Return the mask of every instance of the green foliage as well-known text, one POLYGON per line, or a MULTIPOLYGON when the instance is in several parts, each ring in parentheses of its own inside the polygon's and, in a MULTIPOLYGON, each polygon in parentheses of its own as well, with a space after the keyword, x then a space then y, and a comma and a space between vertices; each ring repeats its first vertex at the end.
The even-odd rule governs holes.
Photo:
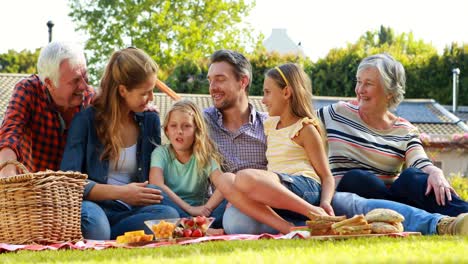
POLYGON ((160 66, 162 70, 170 72, 178 62, 189 60, 195 61, 208 56, 216 50, 222 48, 234 49, 243 52, 245 47, 256 44, 249 27, 241 27, 240 24, 256 3, 247 3, 243 0, 224 1, 220 0, 140 0, 136 1, 124 0, 115 1, 103 0, 70 0, 71 14, 72 20, 78 25, 78 29, 86 32, 90 37, 85 48, 90 52, 89 57, 90 71, 93 76, 99 76, 103 66, 113 51, 128 46, 135 46, 144 50, 153 57, 160 66))
POLYGON ((468 178, 460 176, 462 175, 460 174, 456 175, 450 175, 449 179, 450 183, 457 193, 463 200, 468 201, 468 178))
POLYGON ((181 63, 177 65, 172 73, 166 81, 167 85, 176 91, 181 93, 205 94, 209 93, 209 85, 207 79, 206 80, 207 66, 208 63, 205 59, 197 63, 196 61, 186 60, 181 63))
POLYGON ((8 50, 8 52, 0 55, 0 72, 5 73, 25 73, 29 74, 36 73, 37 60, 40 52, 39 48, 34 51, 24 50, 20 52, 12 50, 8 50))
POLYGON ((460 263, 467 263, 468 237, 428 236, 420 237, 394 238, 385 237, 381 238, 364 238, 332 241, 328 240, 273 240, 267 239, 252 241, 228 241, 208 242, 191 245, 184 245, 164 246, 156 248, 136 249, 74 250, 19 251, 16 253, 6 253, 0 254, 0 263, 57 263, 132 263, 136 264, 145 263, 249 263, 292 263, 318 263, 460 263))
POLYGON ((310 64, 310 60, 306 58, 301 58, 294 54, 281 55, 277 52, 273 52, 269 53, 264 50, 260 50, 248 56, 247 56, 250 61, 252 65, 252 70, 253 78, 251 87, 249 91, 249 95, 263 95, 263 86, 264 76, 268 70, 274 67, 288 62, 292 62, 300 64, 304 67, 310 64))

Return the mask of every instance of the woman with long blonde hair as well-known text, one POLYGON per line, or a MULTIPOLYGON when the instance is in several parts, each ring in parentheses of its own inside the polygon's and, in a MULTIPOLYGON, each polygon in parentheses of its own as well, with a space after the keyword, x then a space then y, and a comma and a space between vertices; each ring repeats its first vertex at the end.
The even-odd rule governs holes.
POLYGON ((91 107, 77 114, 71 125, 61 166, 61 170, 73 170, 88 174, 88 183, 85 187, 82 209, 82 230, 84 238, 101 240, 112 239, 128 231, 147 229, 143 222, 147 220, 179 217, 178 213, 172 208, 160 204, 162 198, 160 190, 147 187, 151 152, 161 142, 160 131, 160 120, 157 113, 145 110, 153 99, 153 91, 157 78, 158 67, 151 57, 138 48, 127 48, 113 53, 107 65, 102 78, 99 92, 91 107))
POLYGON ((169 140, 169 144, 155 149, 152 154, 149 182, 159 187, 163 192, 164 198, 162 204, 171 206, 177 210, 181 217, 192 216, 212 216, 216 218, 213 227, 218 228, 222 227, 222 218, 226 204, 220 192, 216 190, 211 197, 209 196, 210 184, 210 179, 221 175, 221 157, 209 136, 207 127, 201 111, 192 101, 184 100, 174 104, 166 115, 163 125, 164 133, 169 140))

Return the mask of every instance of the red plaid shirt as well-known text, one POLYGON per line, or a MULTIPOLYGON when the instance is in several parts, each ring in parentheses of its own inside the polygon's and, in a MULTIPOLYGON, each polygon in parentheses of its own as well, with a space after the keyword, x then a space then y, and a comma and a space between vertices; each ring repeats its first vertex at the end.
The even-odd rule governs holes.
MULTIPOLYGON (((37 75, 33 75, 22 80, 16 84, 11 98, 8 105, 0 131, 0 149, 7 147, 12 149, 16 154, 19 162, 21 162, 32 172, 42 171, 47 169, 58 170, 60 165, 66 141, 67 131, 63 120, 51 101, 48 96, 45 85, 42 83, 37 75)), ((84 93, 85 97, 82 107, 89 104, 94 93, 91 88, 84 93)), ((75 113, 80 111, 81 107, 77 107, 75 113)))

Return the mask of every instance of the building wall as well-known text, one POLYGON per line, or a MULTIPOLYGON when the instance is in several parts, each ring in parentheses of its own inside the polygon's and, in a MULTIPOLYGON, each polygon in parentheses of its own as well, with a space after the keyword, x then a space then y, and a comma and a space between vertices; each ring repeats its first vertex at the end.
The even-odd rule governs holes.
POLYGON ((443 170, 446 176, 450 176, 451 173, 456 174, 460 174, 465 177, 468 177, 468 151, 461 149, 442 149, 426 148, 426 151, 431 159, 433 160, 434 164, 443 170))

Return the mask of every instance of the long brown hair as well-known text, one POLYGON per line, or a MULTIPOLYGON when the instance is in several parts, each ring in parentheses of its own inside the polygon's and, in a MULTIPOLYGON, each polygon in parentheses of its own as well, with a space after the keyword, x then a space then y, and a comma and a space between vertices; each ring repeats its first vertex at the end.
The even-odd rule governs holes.
POLYGON ((120 150, 123 145, 122 140, 116 132, 122 129, 120 121, 122 120, 124 114, 121 107, 124 100, 119 93, 119 85, 124 85, 128 91, 132 90, 139 85, 147 81, 149 77, 157 74, 158 67, 154 60, 142 50, 135 48, 126 48, 113 53, 107 65, 100 84, 100 91, 93 103, 96 110, 95 124, 97 135, 104 148, 100 158, 103 160, 118 160, 120 154, 120 150))
POLYGON ((266 77, 268 77, 275 81, 278 86, 282 89, 289 85, 292 94, 291 99, 291 111, 293 115, 300 118, 307 117, 316 120, 319 125, 317 128, 326 147, 326 134, 323 125, 319 119, 318 119, 312 103, 312 85, 309 77, 299 65, 292 63, 287 63, 271 69, 266 73, 266 77))
MULTIPOLYGON (((193 154, 195 157, 198 166, 198 173, 200 173, 211 163, 211 159, 215 160, 221 167, 222 159, 215 145, 209 136, 207 125, 202 114, 201 110, 192 102, 188 100, 182 100, 173 104, 169 111, 167 113, 164 120, 163 125, 164 132, 167 138, 167 127, 169 123, 172 113, 176 111, 187 113, 193 117, 195 128, 195 134, 194 141, 192 147, 193 154)), ((170 148, 175 156, 174 150, 170 144, 170 148)))

